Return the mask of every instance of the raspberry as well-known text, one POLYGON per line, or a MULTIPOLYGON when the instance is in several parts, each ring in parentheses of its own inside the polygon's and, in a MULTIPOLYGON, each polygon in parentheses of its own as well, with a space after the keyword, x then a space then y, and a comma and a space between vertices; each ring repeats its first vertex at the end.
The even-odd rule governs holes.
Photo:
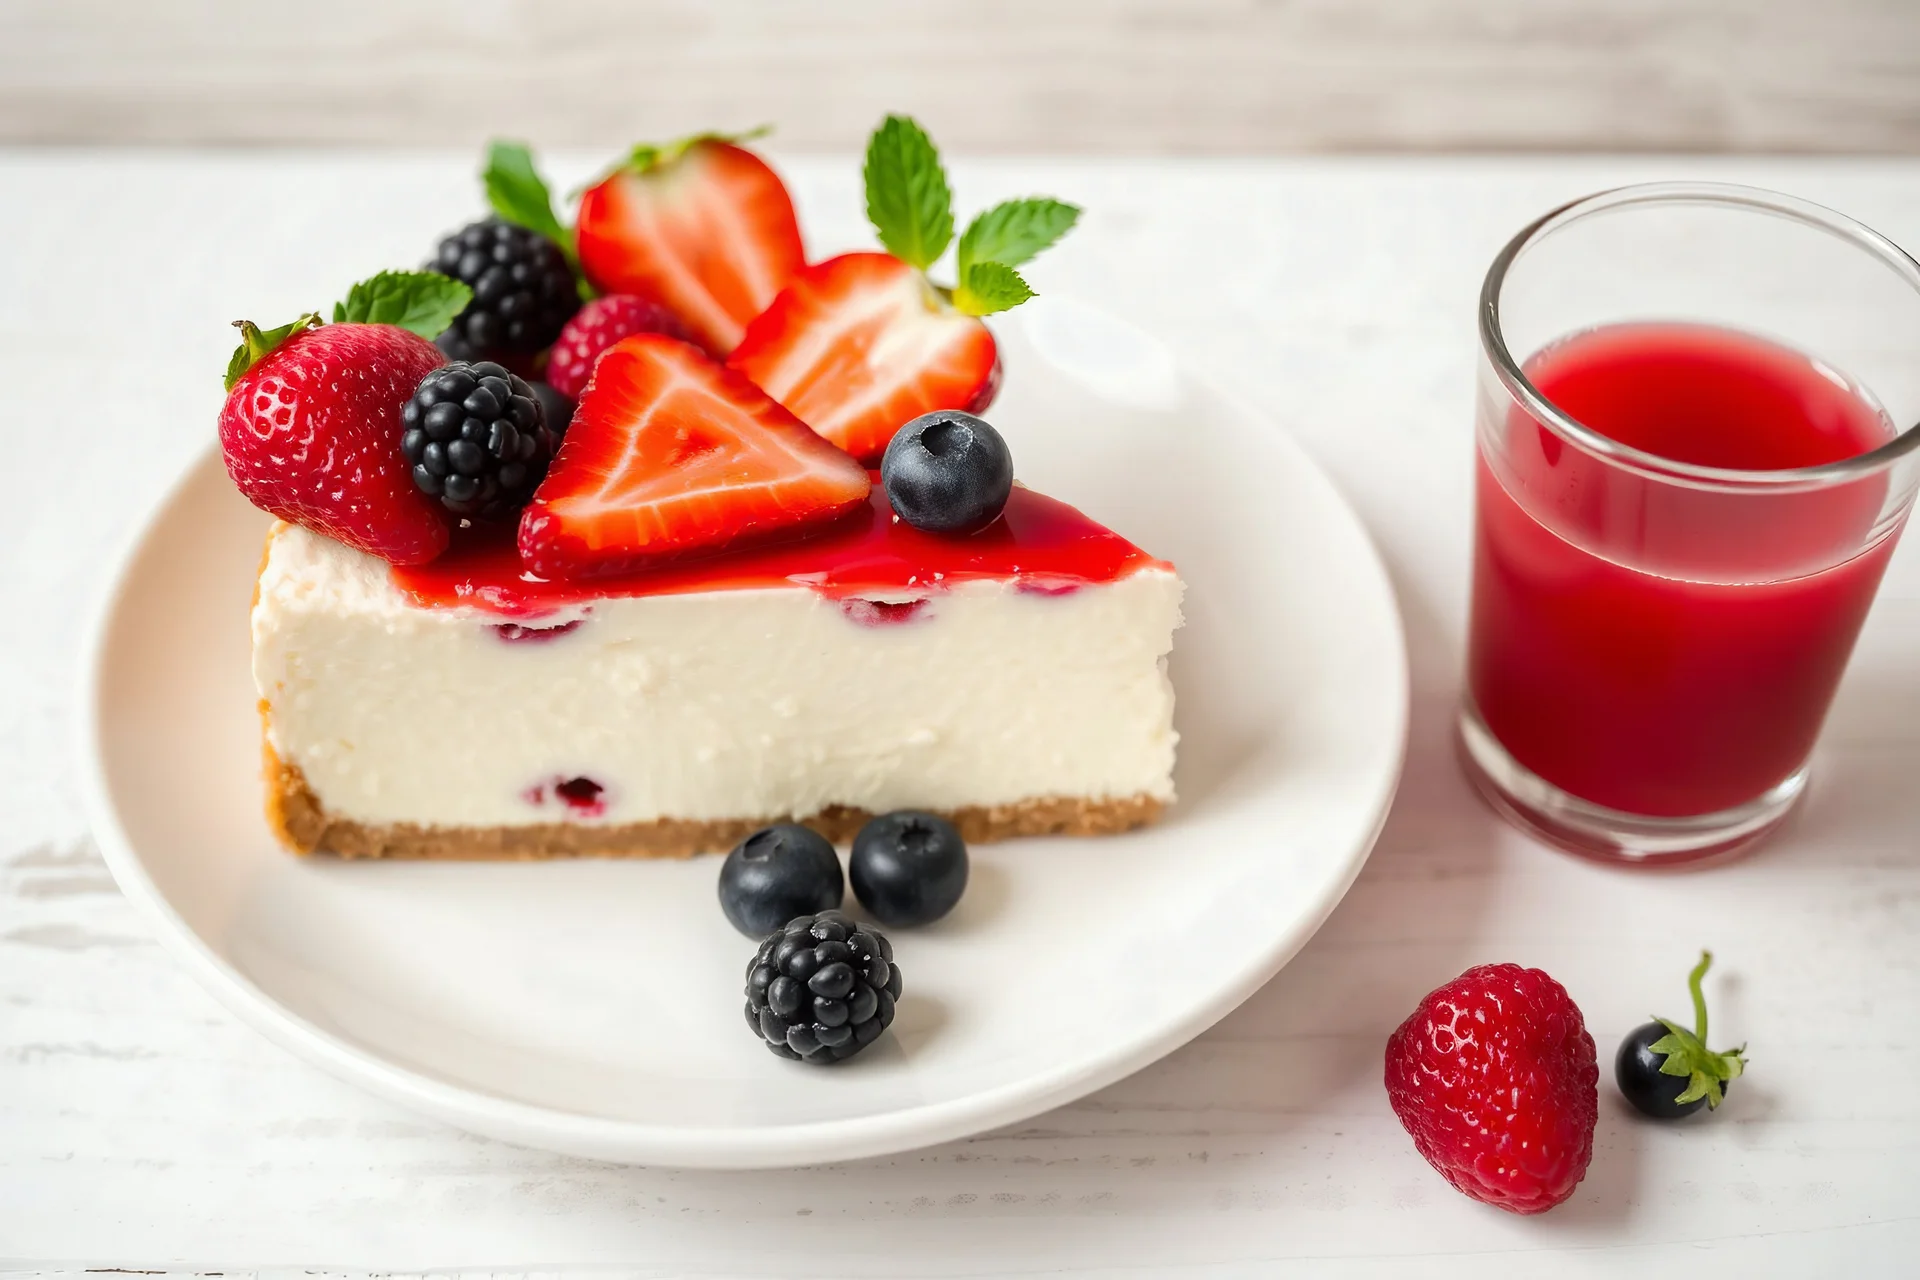
POLYGON ((891 1023, 902 988, 901 975, 892 962, 892 946, 877 930, 858 925, 836 910, 797 918, 764 939, 747 969, 745 1016, 751 1028, 778 1056, 824 1065, 848 1059, 878 1038, 891 1023))
POLYGON ((473 299, 436 341, 451 359, 470 361, 532 355, 550 345, 580 304, 575 276, 561 248, 547 237, 497 218, 471 224, 442 240, 428 268, 462 281, 474 289, 473 299))
POLYGON ((1475 1199, 1520 1214, 1542 1213, 1569 1198, 1590 1163, 1597 1112, 1598 1065, 1595 1046, 1579 1011, 1563 987, 1542 971, 1501 964, 1475 967, 1429 994, 1390 1037, 1385 1054, 1385 1081, 1391 1105, 1423 1157, 1457 1189, 1475 1199))
POLYGON ((679 321, 662 305, 634 295, 613 294, 590 301, 566 324, 553 344, 547 369, 547 382, 568 399, 577 401, 601 353, 621 339, 637 332, 657 332, 685 340, 687 335, 679 321))

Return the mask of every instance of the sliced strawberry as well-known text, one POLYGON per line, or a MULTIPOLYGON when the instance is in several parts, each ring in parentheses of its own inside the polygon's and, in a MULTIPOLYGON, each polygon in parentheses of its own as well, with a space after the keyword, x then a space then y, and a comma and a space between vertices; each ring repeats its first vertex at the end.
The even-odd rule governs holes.
POLYGON ((1000 369, 994 337, 983 322, 948 306, 919 270, 887 254, 858 251, 805 268, 749 328, 728 362, 822 435, 869 464, 876 464, 895 431, 913 418, 937 410, 984 411, 998 389, 1000 369))
POLYGON ((690 343, 646 332, 625 338, 600 356, 580 400, 571 426, 547 478, 522 516, 518 543, 523 564, 544 578, 576 578, 623 572, 687 555, 801 532, 865 504, 870 488, 869 475, 855 460, 814 433, 745 378, 712 360, 690 343))
POLYGON ((735 347, 747 323, 762 311, 804 262, 804 251, 791 199, 777 175, 756 155, 720 137, 703 136, 664 148, 637 146, 629 161, 582 195, 575 231, 580 264, 589 281, 602 293, 629 293, 655 299, 673 311, 695 340, 721 359, 735 347))
POLYGON ((401 409, 425 375, 447 362, 442 352, 428 339, 389 324, 341 323, 306 329, 303 322, 265 336, 250 328, 218 424, 226 468, 240 490, 256 507, 398 564, 422 564, 446 549, 449 539, 448 522, 434 502, 414 486, 401 446, 401 409), (246 351, 263 337, 274 345, 248 367, 246 351))

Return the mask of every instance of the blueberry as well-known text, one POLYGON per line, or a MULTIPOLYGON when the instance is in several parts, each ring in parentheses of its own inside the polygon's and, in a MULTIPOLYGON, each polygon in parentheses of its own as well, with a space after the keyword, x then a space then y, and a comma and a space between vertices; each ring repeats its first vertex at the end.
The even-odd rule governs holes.
POLYGON ((844 877, 834 849, 825 838, 807 828, 792 824, 778 824, 754 832, 728 855, 719 873, 718 892, 721 908, 730 922, 741 932, 757 939, 780 929, 790 921, 838 908, 844 896, 844 877))
POLYGON ((999 517, 1011 492, 1014 465, 1003 437, 985 420, 957 411, 928 413, 909 422, 894 435, 881 461, 882 480, 890 503, 901 519, 918 529, 939 534, 967 535, 986 527, 999 517))
POLYGON ((536 399, 544 412, 545 420, 556 441, 564 436, 575 409, 575 403, 545 381, 536 381, 530 383, 536 399))
MULTIPOLYGON (((875 919, 888 926, 907 927, 928 924, 945 916, 959 902, 968 881, 969 863, 966 845, 952 824, 933 814, 902 810, 874 818, 861 829, 851 846, 850 879, 857 899, 875 919)), ((887 985, 887 962, 876 953, 871 981, 880 986, 887 985)))

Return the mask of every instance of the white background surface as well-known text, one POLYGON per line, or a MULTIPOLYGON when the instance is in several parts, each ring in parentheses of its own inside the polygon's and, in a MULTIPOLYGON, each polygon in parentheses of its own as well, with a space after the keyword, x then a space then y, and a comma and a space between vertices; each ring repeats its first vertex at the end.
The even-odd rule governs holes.
MULTIPOLYGON (((75 646, 108 555, 211 431, 232 318, 285 319, 379 266, 407 264, 477 206, 468 157, 88 157, 19 153, 0 159, 0 443, 8 486, 0 515, 0 1191, 0 1265, 56 1272, 110 1266, 206 1271, 580 1268, 663 1276, 817 1275, 1350 1276, 1418 1274, 1605 1274, 1678 1263, 1755 1275, 1901 1274, 1920 1237, 1920 751, 1920 552, 1898 554, 1835 710, 1807 805, 1775 842, 1734 868, 1665 878, 1606 871, 1551 854, 1499 826, 1465 791, 1446 744, 1465 613, 1473 300, 1483 266, 1511 230, 1555 201, 1622 180, 1695 174, 1754 181, 1831 203, 1911 246, 1920 243, 1920 163, 1549 160, 958 164, 954 183, 965 210, 1001 195, 1047 188, 1092 210, 1080 231, 1032 272, 1037 288, 1078 294, 1134 320, 1267 404, 1346 487, 1379 538, 1401 590, 1415 665, 1414 739, 1403 794, 1370 866, 1325 930, 1282 975, 1208 1035, 1137 1077, 1031 1123, 920 1153, 840 1167, 762 1174, 692 1174, 597 1165, 471 1138, 363 1098, 267 1046, 188 982, 115 889, 84 833, 70 755, 75 646), (1702 943, 1716 948, 1715 1040, 1747 1040, 1753 1069, 1718 1116, 1671 1130, 1634 1122, 1604 1081, 1596 1159, 1575 1200, 1541 1219, 1516 1219, 1458 1197, 1419 1160, 1387 1108, 1378 1073, 1383 1039, 1423 992, 1472 963, 1506 959, 1544 967, 1571 988, 1603 1050, 1650 1013, 1685 1014, 1684 972, 1702 943)), ((814 252, 862 241, 852 161, 790 165, 814 252)), ((1123 962, 1179 966, 1205 957, 1140 955, 1123 962)))

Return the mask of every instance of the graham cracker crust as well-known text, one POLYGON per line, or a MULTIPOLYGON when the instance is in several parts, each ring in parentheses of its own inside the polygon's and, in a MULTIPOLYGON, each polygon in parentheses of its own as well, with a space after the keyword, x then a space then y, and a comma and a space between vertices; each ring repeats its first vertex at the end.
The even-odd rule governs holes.
MULTIPOLYGON (((369 825, 328 815, 297 766, 285 763, 266 745, 267 817, 280 842, 299 854, 322 852, 346 858, 465 860, 530 860, 581 857, 682 858, 709 852, 726 852, 758 828, 779 821, 800 821, 836 843, 846 843, 873 814, 839 805, 814 815, 716 821, 663 820, 610 826, 564 823, 490 827, 423 827, 410 824, 369 825)), ((1024 836, 1116 834, 1155 822, 1165 803, 1147 795, 1106 800, 1066 797, 1036 798, 1005 806, 971 807, 941 812, 971 844, 1024 836)))

